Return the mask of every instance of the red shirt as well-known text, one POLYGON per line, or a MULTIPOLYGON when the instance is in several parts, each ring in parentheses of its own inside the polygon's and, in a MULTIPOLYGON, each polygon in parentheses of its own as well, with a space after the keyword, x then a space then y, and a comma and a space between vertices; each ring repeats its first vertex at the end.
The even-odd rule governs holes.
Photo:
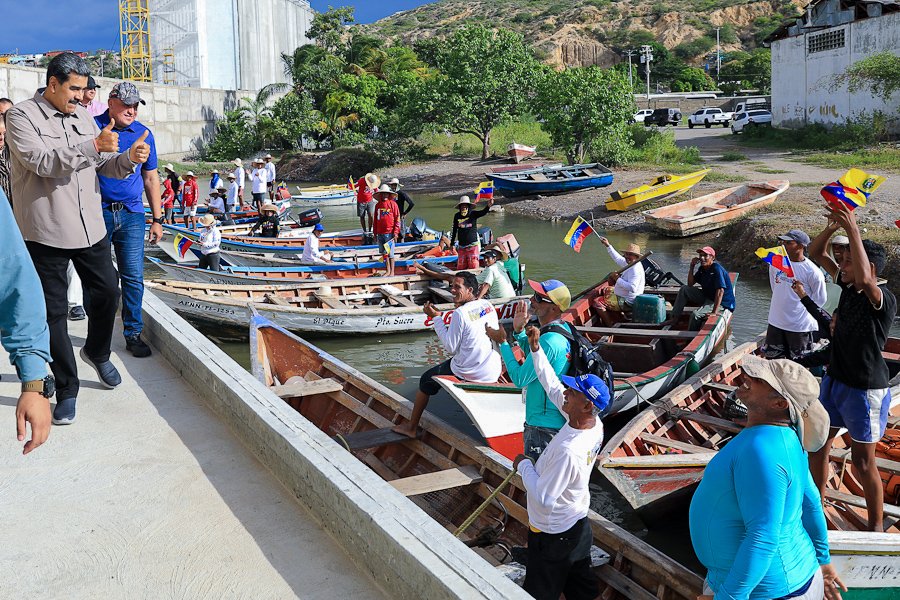
POLYGON ((375 215, 373 229, 373 234, 389 234, 397 237, 400 232, 400 214, 398 205, 392 199, 384 198, 377 202, 375 206, 375 215))
POLYGON ((187 207, 195 205, 198 201, 199 191, 198 185, 195 179, 190 179, 184 183, 182 194, 182 204, 187 207))
POLYGON ((162 209, 173 208, 175 195, 171 181, 167 178, 164 182, 164 190, 162 196, 162 209))
POLYGON ((373 200, 374 190, 368 187, 365 177, 359 179, 356 185, 357 195, 357 203, 367 203, 373 200))

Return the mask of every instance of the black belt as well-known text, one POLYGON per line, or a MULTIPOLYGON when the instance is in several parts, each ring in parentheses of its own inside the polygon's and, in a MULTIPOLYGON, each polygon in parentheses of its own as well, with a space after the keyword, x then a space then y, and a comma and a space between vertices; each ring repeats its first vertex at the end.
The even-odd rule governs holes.
POLYGON ((103 209, 112 211, 117 212, 125 209, 125 204, 122 202, 112 202, 103 204, 103 209))

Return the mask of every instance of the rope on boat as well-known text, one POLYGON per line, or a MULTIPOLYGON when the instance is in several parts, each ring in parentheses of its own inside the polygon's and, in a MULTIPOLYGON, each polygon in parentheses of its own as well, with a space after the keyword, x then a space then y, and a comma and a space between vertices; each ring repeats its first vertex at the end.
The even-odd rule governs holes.
POLYGON ((352 452, 348 442, 346 440, 341 434, 336 434, 335 433, 334 438, 340 441, 344 446, 348 452, 352 452))
POLYGON ((506 477, 471 515, 464 521, 454 533, 455 537, 460 537, 463 532, 468 528, 509 483, 517 472, 513 469, 506 477))

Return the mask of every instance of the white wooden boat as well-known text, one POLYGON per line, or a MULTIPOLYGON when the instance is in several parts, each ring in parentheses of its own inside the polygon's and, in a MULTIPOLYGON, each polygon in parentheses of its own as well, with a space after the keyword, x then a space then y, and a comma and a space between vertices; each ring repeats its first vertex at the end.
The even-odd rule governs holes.
POLYGON ((516 143, 514 142, 509 144, 507 148, 508 156, 512 159, 514 163, 519 164, 524 160, 533 156, 536 152, 536 147, 516 143))
POLYGON ((751 211, 772 203, 789 188, 789 180, 772 180, 765 182, 748 183, 677 203, 642 212, 649 226, 666 235, 676 237, 685 237, 721 228, 733 220, 742 216, 751 211))
MULTIPOLYGON (((158 280, 148 281, 145 285, 179 314, 216 325, 245 329, 250 316, 247 306, 252 305, 258 312, 290 331, 328 335, 356 335, 376 333, 404 333, 430 330, 432 320, 423 313, 422 306, 426 301, 433 302, 442 313, 440 317, 448 321, 454 308, 449 291, 424 278, 415 280, 402 278, 362 278, 300 284, 290 286, 268 285, 239 286, 158 280)), ((525 298, 519 295, 513 298, 492 300, 502 322, 511 322, 515 302, 525 298)))
MULTIPOLYGON (((711 358, 727 336, 732 316, 731 311, 723 310, 716 319, 706 321, 699 331, 687 331, 689 312, 671 329, 662 329, 657 325, 620 323, 611 328, 595 327, 599 320, 593 312, 592 300, 603 294, 607 284, 602 284, 574 302, 562 318, 574 324, 595 342, 602 342, 601 352, 616 371, 615 396, 606 414, 610 415, 635 408, 668 392, 711 358)), ((525 411, 521 390, 507 382, 488 384, 466 382, 452 376, 437 376, 434 380, 461 405, 491 448, 510 458, 521 452, 523 445, 522 435, 525 411)), ((647 293, 660 293, 673 299, 678 288, 648 288, 647 293)), ((731 276, 736 281, 737 273, 731 276)))
POLYGON ((841 579, 850 590, 842 593, 843 600, 895 600, 900 597, 900 535, 890 532, 838 531, 828 531, 831 560, 841 579))
POLYGON ((322 186, 306 188, 297 187, 298 194, 291 196, 294 203, 303 203, 312 204, 318 206, 334 206, 355 204, 356 200, 356 193, 345 185, 333 185, 331 186, 322 186))

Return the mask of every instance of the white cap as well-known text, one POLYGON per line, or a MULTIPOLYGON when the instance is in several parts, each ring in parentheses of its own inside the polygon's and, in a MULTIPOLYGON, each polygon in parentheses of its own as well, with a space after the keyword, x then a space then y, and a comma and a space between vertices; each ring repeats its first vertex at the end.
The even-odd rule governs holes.
POLYGON ((188 171, 185 175, 187 177, 193 177, 195 176, 193 172, 192 171, 188 171))

